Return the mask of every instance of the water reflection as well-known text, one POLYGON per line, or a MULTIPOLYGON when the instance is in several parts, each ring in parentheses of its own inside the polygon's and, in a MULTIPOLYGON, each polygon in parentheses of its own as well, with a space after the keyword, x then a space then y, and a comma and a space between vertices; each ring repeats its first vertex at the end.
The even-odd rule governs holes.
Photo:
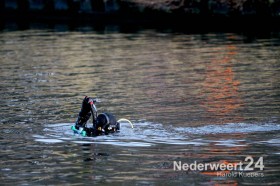
POLYGON ((232 118, 226 118, 228 119, 222 122, 237 122, 241 121, 240 116, 234 114, 234 111, 238 110, 241 107, 242 101, 239 94, 238 87, 240 83, 236 76, 232 66, 234 63, 238 63, 235 58, 235 55, 237 55, 238 49, 235 45, 229 45, 227 46, 214 48, 210 49, 211 51, 216 57, 207 64, 206 69, 206 75, 205 77, 202 95, 207 97, 203 105, 206 108, 210 115, 218 117, 230 116, 234 115, 236 117, 232 118))
POLYGON ((260 180, 267 184, 277 184, 279 153, 279 59, 279 40, 275 38, 254 38, 249 43, 244 35, 229 33, 187 34, 172 32, 158 32, 154 30, 139 30, 132 32, 105 31, 101 33, 84 27, 69 31, 68 25, 54 28, 5 31, 0 32, 0 64, 1 119, 1 174, 7 184, 78 184, 84 183, 97 184, 139 184, 154 185, 191 183, 201 185, 230 184, 258 184, 260 180), (86 94, 99 97, 102 101, 98 106, 101 112, 106 111, 113 112, 116 116, 131 119, 135 124, 134 130, 124 126, 119 134, 94 138, 84 138, 74 135, 70 129, 77 116, 82 98, 86 94), (214 175, 218 172, 173 171, 173 161, 194 162, 204 162, 235 163, 243 160, 248 154, 256 157, 265 156, 265 177, 256 179, 242 178, 222 178, 214 175))

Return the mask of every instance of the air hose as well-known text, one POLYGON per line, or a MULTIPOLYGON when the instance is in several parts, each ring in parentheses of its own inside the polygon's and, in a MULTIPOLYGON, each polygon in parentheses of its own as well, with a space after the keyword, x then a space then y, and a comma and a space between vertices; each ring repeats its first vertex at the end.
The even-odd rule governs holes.
POLYGON ((127 119, 123 118, 119 119, 117 122, 123 121, 127 121, 129 124, 130 122, 131 128, 134 128, 133 124, 132 123, 132 122, 127 119))

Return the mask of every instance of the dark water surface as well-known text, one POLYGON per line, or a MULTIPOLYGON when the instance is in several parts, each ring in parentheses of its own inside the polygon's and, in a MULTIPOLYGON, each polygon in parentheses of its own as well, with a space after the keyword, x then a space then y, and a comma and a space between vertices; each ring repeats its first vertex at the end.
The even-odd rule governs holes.
POLYGON ((85 26, 69 31, 63 24, 56 27, 51 29, 0 30, 0 91, 1 95, 0 106, 1 147, 0 170, 1 184, 8 185, 138 185, 280 185, 280 61, 280 44, 279 33, 271 33, 264 36, 253 36, 249 34, 221 33, 188 34, 167 31, 161 32, 150 29, 127 32, 112 31, 110 27, 99 33, 85 26), (114 113, 118 118, 126 118, 134 122, 135 128, 131 129, 128 123, 122 123, 121 132, 113 135, 94 138, 84 138, 73 134, 70 128, 76 119, 84 95, 100 98, 101 102, 97 104, 100 112, 106 111, 114 113), (258 159, 263 158, 263 171, 258 166, 249 171, 239 169, 234 171, 220 170, 188 170, 174 171, 174 161, 190 164, 194 163, 229 164, 244 162, 247 156, 253 157, 255 166, 258 159), (232 176, 241 172, 251 174, 232 176), (224 176, 227 172, 233 174, 224 176))

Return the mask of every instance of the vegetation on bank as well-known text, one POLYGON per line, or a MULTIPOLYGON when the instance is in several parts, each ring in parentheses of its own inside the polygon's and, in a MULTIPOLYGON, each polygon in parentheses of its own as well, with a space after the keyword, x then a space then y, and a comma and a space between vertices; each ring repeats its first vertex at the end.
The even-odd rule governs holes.
POLYGON ((123 4, 128 4, 135 9, 141 12, 150 11, 157 11, 169 13, 180 13, 194 15, 216 15, 237 16, 241 16, 245 15, 252 16, 275 16, 280 17, 280 0, 121 0, 123 4))
POLYGON ((205 17, 210 16, 217 16, 238 17, 242 16, 261 17, 275 17, 280 18, 280 0, 5 0, 0 0, 0 11, 2 15, 12 14, 16 12, 22 15, 32 12, 33 13, 48 15, 59 13, 65 13, 73 15, 88 14, 102 15, 107 14, 136 14, 149 15, 153 14, 178 15, 186 15, 201 16, 205 17))

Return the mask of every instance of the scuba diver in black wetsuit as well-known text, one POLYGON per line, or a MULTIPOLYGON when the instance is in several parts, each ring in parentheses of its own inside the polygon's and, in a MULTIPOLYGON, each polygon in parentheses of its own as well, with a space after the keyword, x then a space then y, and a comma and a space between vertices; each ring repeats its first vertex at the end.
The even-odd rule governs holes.
POLYGON ((106 134, 113 133, 120 130, 120 125, 117 121, 114 115, 113 115, 109 113, 105 113, 97 114, 97 110, 95 104, 98 100, 87 96, 84 97, 82 104, 81 109, 78 116, 75 126, 73 126, 72 130, 77 131, 85 131, 84 135, 89 136, 97 136, 106 134), (93 125, 92 127, 88 127, 86 126, 87 122, 92 115, 93 119, 93 125))

